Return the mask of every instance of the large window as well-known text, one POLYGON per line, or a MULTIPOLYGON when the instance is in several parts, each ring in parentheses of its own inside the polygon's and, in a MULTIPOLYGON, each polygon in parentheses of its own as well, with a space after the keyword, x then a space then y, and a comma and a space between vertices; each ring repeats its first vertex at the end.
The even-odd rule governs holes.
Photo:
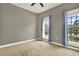
POLYGON ((79 13, 77 12, 70 12, 72 13, 67 13, 67 18, 66 16, 67 24, 67 33, 68 45, 75 46, 75 47, 79 47, 79 13))

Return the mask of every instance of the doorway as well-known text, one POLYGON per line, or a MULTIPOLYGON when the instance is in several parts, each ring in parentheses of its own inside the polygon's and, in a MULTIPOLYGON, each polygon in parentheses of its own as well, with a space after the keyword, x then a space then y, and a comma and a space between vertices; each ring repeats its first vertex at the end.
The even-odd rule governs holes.
POLYGON ((43 40, 49 42, 51 41, 51 16, 46 16, 48 17, 43 17, 42 20, 41 24, 42 22, 42 27, 41 25, 42 29, 41 28, 42 32, 41 30, 42 34, 42 37, 41 35, 42 39, 43 40))

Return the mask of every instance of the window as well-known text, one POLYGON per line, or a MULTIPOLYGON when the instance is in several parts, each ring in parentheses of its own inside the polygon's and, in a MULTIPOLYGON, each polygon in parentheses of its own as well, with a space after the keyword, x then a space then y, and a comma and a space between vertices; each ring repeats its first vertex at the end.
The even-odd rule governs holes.
POLYGON ((66 26, 67 30, 67 33, 68 45, 72 46, 79 47, 79 16, 78 9, 76 13, 76 10, 74 13, 74 11, 70 13, 68 12, 66 17, 67 23, 67 28, 66 26))

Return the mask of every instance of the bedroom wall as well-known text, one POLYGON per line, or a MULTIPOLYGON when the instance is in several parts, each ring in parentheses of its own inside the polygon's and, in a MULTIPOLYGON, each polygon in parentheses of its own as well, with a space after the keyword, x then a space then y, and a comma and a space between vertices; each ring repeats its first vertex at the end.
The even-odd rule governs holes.
POLYGON ((37 15, 31 12, 18 7, 14 6, 10 4, 6 3, 7 4, 0 4, 0 45, 2 45, 16 42, 23 41, 31 39, 36 38, 36 25, 37 15))
POLYGON ((64 38, 64 12, 70 10, 74 9, 79 8, 79 3, 65 3, 63 4, 51 9, 40 14, 39 13, 38 22, 37 30, 38 32, 37 37, 40 38, 41 38, 41 18, 44 17, 51 15, 52 17, 52 41, 58 43, 63 44, 64 38))

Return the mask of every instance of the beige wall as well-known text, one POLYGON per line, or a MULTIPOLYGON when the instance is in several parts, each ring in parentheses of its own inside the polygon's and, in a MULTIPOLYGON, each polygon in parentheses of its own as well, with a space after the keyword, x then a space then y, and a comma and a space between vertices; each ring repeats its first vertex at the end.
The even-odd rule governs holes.
POLYGON ((35 34, 36 36, 36 25, 37 15, 33 13, 18 7, 14 6, 10 4, 0 4, 0 45, 9 44, 10 43, 22 41, 34 38, 36 38, 35 34))
POLYGON ((34 38, 41 38, 41 18, 47 16, 51 15, 52 17, 52 38, 53 42, 55 42, 63 44, 64 36, 64 29, 63 31, 64 27, 64 11, 71 10, 77 8, 79 8, 79 4, 74 4, 74 3, 72 4, 63 4, 59 6, 49 10, 38 15, 23 9, 22 9, 18 7, 16 7, 10 4, 0 4, 0 45, 7 44, 15 42, 22 41, 34 38))
POLYGON ((79 4, 75 3, 77 4, 73 3, 68 3, 70 4, 67 3, 65 4, 63 4, 59 6, 47 11, 40 14, 39 15, 38 20, 38 24, 37 29, 38 27, 37 31, 38 31, 37 37, 41 38, 41 18, 47 16, 51 15, 52 17, 52 41, 55 42, 63 44, 64 38, 64 12, 70 10, 77 8, 79 8, 79 4))

